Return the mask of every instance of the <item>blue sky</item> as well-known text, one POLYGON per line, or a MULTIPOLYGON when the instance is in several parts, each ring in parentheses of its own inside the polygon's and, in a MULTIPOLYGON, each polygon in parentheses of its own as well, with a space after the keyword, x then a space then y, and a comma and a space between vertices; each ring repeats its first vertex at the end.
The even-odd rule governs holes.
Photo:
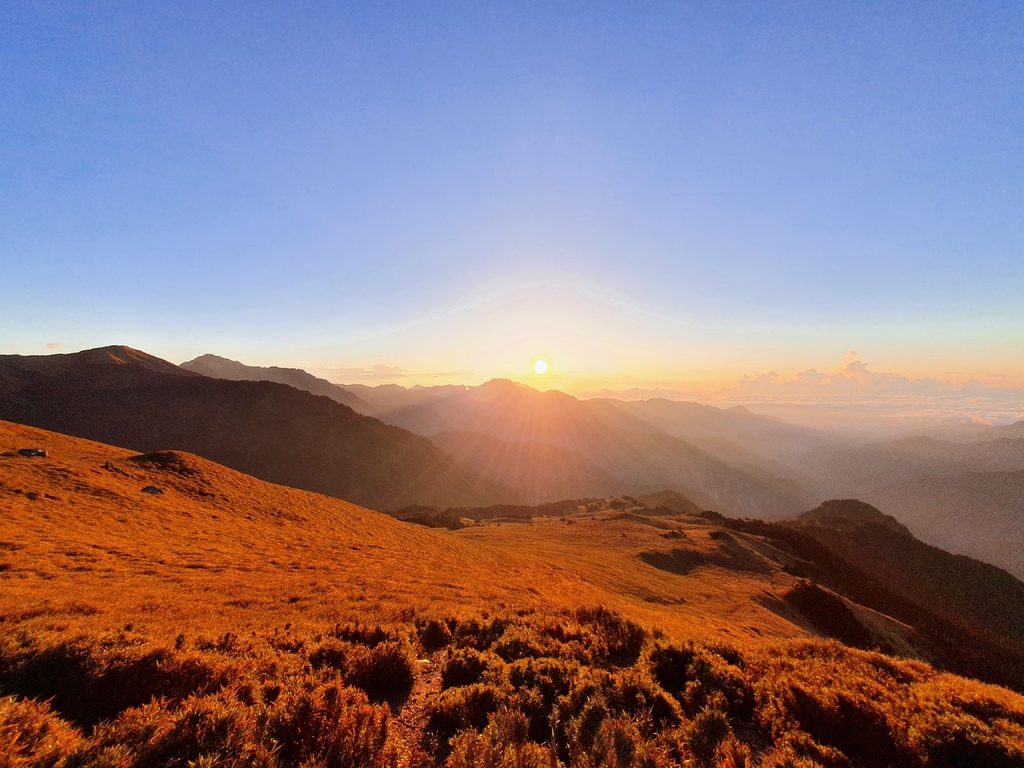
POLYGON ((1020 3, 32 3, 0 7, 0 287, 2 352, 27 354, 126 343, 177 362, 208 351, 252 363, 363 371, 384 364, 437 381, 516 377, 538 355, 548 356, 565 386, 737 381, 743 373, 829 368, 854 349, 877 368, 908 375, 1024 385, 1024 9, 1020 3))

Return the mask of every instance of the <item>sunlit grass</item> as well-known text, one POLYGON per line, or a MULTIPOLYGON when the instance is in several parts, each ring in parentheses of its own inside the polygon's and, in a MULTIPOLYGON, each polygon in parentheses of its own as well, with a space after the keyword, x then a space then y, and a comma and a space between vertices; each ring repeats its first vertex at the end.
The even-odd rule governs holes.
POLYGON ((1024 762, 1024 699, 1008 690, 937 672, 928 665, 814 639, 766 595, 797 585, 761 541, 696 519, 638 518, 625 509, 581 509, 575 517, 440 531, 409 525, 337 500, 270 485, 181 453, 135 458, 125 451, 4 423, 0 432, 0 766, 516 766, 1016 766, 1024 762), (14 457, 13 449, 40 443, 51 452, 46 461, 14 457), (142 494, 148 484, 164 493, 142 494))

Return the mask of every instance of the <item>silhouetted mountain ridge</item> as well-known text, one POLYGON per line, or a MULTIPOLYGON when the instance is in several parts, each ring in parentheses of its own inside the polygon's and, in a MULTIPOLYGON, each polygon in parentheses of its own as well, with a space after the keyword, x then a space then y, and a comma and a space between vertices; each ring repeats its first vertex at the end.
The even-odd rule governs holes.
POLYGON ((519 496, 458 464, 426 439, 354 412, 345 405, 279 383, 212 379, 179 368, 159 359, 117 347, 72 354, 34 357, 0 356, 0 418, 148 452, 167 449, 185 450, 265 480, 331 495, 381 510, 416 503, 434 503, 449 506, 522 501, 519 496))
POLYGON ((368 406, 358 395, 324 379, 316 377, 301 369, 291 368, 250 366, 236 361, 210 354, 206 354, 181 364, 179 368, 214 378, 244 381, 269 381, 285 384, 318 395, 326 396, 351 408, 359 413, 367 414, 368 406))

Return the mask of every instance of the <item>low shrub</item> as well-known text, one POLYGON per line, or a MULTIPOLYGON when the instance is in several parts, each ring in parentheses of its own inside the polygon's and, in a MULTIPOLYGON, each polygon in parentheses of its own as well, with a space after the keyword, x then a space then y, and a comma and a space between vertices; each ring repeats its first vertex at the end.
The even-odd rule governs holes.
POLYGON ((456 734, 467 729, 482 730, 487 726, 490 717, 508 698, 508 692, 491 685, 477 684, 445 690, 430 703, 427 709, 427 720, 425 729, 423 746, 434 753, 435 758, 444 759, 450 750, 449 742, 456 734))
POLYGON ((329 636, 342 641, 373 647, 387 641, 397 641, 401 639, 396 632, 384 628, 379 625, 364 625, 357 623, 350 623, 342 624, 338 623, 329 631, 329 636))
POLYGON ((754 706, 754 696, 742 667, 729 661, 726 657, 738 658, 737 654, 730 651, 723 652, 689 642, 682 644, 669 644, 658 642, 650 649, 647 658, 652 674, 661 687, 678 700, 687 716, 694 717, 716 695, 722 696, 727 703, 727 713, 734 717, 751 718, 754 706))
POLYGON ((21 696, 48 700, 56 711, 75 724, 88 727, 112 718, 128 708, 140 706, 157 697, 179 701, 191 696, 211 693, 223 687, 236 672, 231 665, 210 654, 182 653, 159 647, 146 650, 136 645, 104 647, 85 638, 77 638, 43 646, 30 643, 5 655, 0 662, 0 687, 21 696))
POLYGON ((505 664, 494 653, 477 651, 471 648, 455 648, 449 649, 441 663, 441 677, 443 689, 483 682, 488 671, 496 671, 505 664))
POLYGON ((536 658, 547 655, 551 655, 550 649, 545 647, 551 642, 546 643, 531 627, 523 625, 514 625, 507 628, 503 634, 492 644, 491 649, 506 662, 510 662, 524 658, 536 658))
POLYGON ((634 663, 641 653, 647 633, 641 626, 602 606, 578 608, 574 613, 574 618, 582 624, 594 625, 597 634, 606 650, 608 661, 624 665, 634 663))
POLYGON ((450 644, 453 638, 451 630, 445 621, 433 618, 421 622, 417 622, 416 626, 419 640, 426 651, 435 651, 450 644))
POLYGON ((369 704, 361 694, 344 687, 336 681, 321 685, 292 685, 281 695, 259 724, 269 743, 278 745, 278 763, 282 765, 315 765, 324 768, 347 768, 351 766, 381 767, 394 764, 398 757, 397 746, 390 737, 388 728, 389 712, 388 708, 369 704))
POLYGON ((409 646, 389 640, 371 648, 356 645, 350 646, 350 653, 345 663, 343 675, 346 683, 362 690, 375 702, 396 701, 409 695, 415 680, 415 655, 409 646))
POLYGON ((613 684, 607 694, 609 703, 615 711, 628 714, 636 717, 645 716, 650 718, 655 729, 659 730, 677 724, 681 720, 679 706, 667 692, 644 670, 629 668, 615 675, 613 679, 613 684))

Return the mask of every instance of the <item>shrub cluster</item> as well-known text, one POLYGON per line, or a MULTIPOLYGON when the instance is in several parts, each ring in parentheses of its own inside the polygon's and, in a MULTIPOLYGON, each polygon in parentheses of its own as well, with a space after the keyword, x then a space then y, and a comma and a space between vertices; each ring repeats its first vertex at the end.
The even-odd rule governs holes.
POLYGON ((679 767, 770 768, 1024 766, 1024 699, 1006 690, 935 671, 928 665, 821 641, 778 644, 742 651, 712 642, 668 642, 604 608, 585 608, 555 616, 533 614, 417 619, 395 626, 337 625, 309 635, 289 630, 248 638, 179 638, 168 648, 127 632, 97 637, 66 637, 60 634, 6 635, 0 642, 0 767, 79 768, 165 766, 276 768, 299 766, 558 768, 661 768, 679 767), (438 664, 417 689, 417 657, 426 652, 438 664))

